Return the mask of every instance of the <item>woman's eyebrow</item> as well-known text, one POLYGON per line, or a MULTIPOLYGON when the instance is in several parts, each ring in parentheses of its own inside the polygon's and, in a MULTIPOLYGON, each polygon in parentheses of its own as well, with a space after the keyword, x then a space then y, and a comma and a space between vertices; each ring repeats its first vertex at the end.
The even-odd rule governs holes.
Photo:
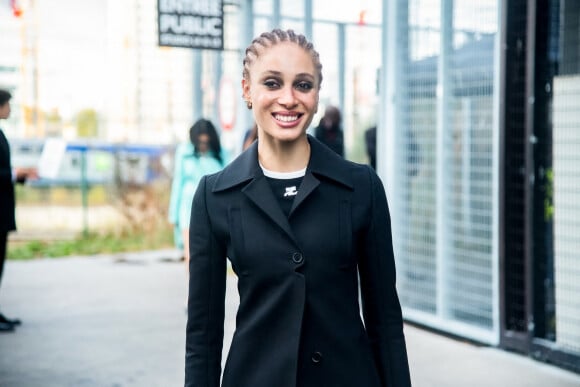
POLYGON ((296 75, 296 78, 309 78, 313 79, 315 78, 312 74, 308 73, 300 73, 296 75))
MULTIPOLYGON (((273 70, 266 70, 261 75, 262 78, 269 76, 282 77, 283 73, 279 71, 273 70)), ((299 73, 297 74, 296 74, 295 78, 308 78, 312 79, 316 78, 310 73, 299 73)))
POLYGON ((273 70, 267 70, 263 72, 262 77, 271 76, 275 76, 280 77, 282 76, 282 72, 273 70))

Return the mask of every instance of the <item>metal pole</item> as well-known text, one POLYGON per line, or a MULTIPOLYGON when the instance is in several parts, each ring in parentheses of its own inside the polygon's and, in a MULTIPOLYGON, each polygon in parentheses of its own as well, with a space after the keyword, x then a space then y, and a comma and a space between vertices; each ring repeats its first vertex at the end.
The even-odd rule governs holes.
POLYGON ((346 64, 346 40, 345 23, 338 23, 338 34, 337 38, 338 42, 338 66, 339 88, 339 105, 340 111, 344 114, 344 110, 346 105, 345 100, 345 92, 346 64))
POLYGON ((83 219, 83 237, 88 237, 88 193, 87 170, 87 156, 88 146, 81 150, 81 195, 82 199, 83 219))
POLYGON ((32 121, 34 126, 35 136, 43 136, 45 133, 41 133, 39 115, 39 52, 38 43, 39 39, 38 34, 38 12, 36 7, 36 3, 34 0, 30 0, 29 5, 32 12, 32 35, 31 39, 32 75, 32 96, 33 100, 32 117, 32 121))
MULTIPOLYGON (((407 102, 405 73, 408 54, 407 41, 408 20, 407 7, 399 1, 388 1, 383 4, 381 30, 381 66, 379 74, 379 99, 378 118, 376 138, 376 156, 377 174, 386 182, 385 189, 389 199, 393 228, 400 231, 393 233, 393 246, 397 259, 398 271, 404 273, 408 270, 406 257, 404 249, 408 234, 405 229, 405 220, 409 217, 405 211, 406 205, 404 196, 398 188, 403 187, 404 182, 400 175, 401 158, 400 151, 400 132, 407 130, 402 116, 407 102)), ((401 282, 398 286, 405 286, 406 276, 401 276, 401 282)))
POLYGON ((213 120, 217 127, 220 128, 220 120, 218 108, 218 99, 220 98, 219 93, 221 89, 221 83, 223 70, 222 61, 222 51, 214 51, 214 70, 215 68, 214 77, 214 89, 216 92, 216 97, 217 97, 215 101, 212 105, 213 115, 213 120))
POLYGON ((271 27, 274 28, 280 28, 281 13, 280 0, 273 0, 273 8, 272 23, 271 27))
POLYGON ((453 31, 453 0, 442 0, 441 7, 441 21, 440 52, 438 64, 437 105, 436 152, 436 206, 437 210, 436 221, 436 264, 437 313, 444 320, 450 313, 449 299, 450 285, 449 265, 453 258, 451 254, 449 225, 450 207, 449 187, 451 187, 449 168, 447 157, 449 150, 453 151, 453 140, 450 113, 451 100, 452 96, 451 91, 450 58, 452 53, 453 31))
POLYGON ((312 41, 313 37, 313 7, 312 0, 304 0, 304 34, 306 38, 312 41))
MULTIPOLYGON (((251 42, 254 37, 254 10, 253 6, 254 4, 253 0, 244 0, 240 3, 242 4, 240 26, 241 24, 240 43, 241 48, 240 52, 242 59, 245 54, 245 49, 251 42)), ((251 112, 246 108, 243 102, 240 109, 240 123, 243 133, 253 125, 253 118, 251 112)))
POLYGON ((534 129, 535 98, 536 52, 536 25, 538 6, 536 1, 528 0, 528 7, 527 14, 528 22, 526 34, 527 38, 526 51, 526 80, 525 85, 526 101, 524 117, 525 127, 524 157, 525 174, 523 200, 524 198, 523 218, 524 216, 523 241, 524 284, 521 289, 525 292, 524 299, 524 314, 527 324, 527 334, 523 343, 525 349, 529 352, 535 332, 534 315, 534 236, 534 197, 535 175, 534 154, 535 144, 537 140, 534 129))
POLYGON ((194 49, 193 52, 192 86, 193 100, 193 109, 192 111, 193 121, 195 121, 203 116, 203 92, 201 84, 202 76, 202 51, 198 49, 194 49))
POLYGON ((240 35, 241 41, 241 47, 244 48, 250 43, 254 36, 254 4, 253 0, 242 0, 242 10, 241 14, 242 20, 241 19, 242 32, 240 35))

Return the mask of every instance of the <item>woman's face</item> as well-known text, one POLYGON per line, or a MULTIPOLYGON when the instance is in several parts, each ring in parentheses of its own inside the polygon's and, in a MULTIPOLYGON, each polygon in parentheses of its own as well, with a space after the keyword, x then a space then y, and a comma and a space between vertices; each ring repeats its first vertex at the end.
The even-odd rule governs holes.
POLYGON ((0 107, 0 119, 6 119, 10 116, 11 110, 10 102, 9 101, 2 105, 0 107))
POLYGON ((198 152, 202 154, 208 153, 209 149, 209 145, 210 139, 208 134, 200 134, 198 137, 197 142, 198 152))
POLYGON ((262 48, 249 69, 249 79, 242 79, 243 93, 245 100, 251 102, 255 120, 259 129, 260 139, 287 142, 291 142, 303 137, 317 111, 319 98, 319 83, 314 63, 308 52, 293 42, 281 42, 273 46, 262 48))

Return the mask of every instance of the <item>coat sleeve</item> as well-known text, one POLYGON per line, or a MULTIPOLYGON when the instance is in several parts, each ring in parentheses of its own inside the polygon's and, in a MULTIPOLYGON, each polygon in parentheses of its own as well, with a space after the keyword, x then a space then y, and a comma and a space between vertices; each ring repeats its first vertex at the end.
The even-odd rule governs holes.
POLYGON ((219 387, 220 382, 222 349, 223 345, 226 276, 226 255, 224 247, 220 245, 214 234, 209 217, 207 196, 211 194, 207 182, 207 177, 203 177, 194 197, 191 217, 197 220, 190 225, 190 247, 188 315, 186 330, 185 387, 219 387))
POLYGON ((5 168, 0 169, 0 186, 3 187, 10 187, 13 183, 12 176, 10 168, 5 168))
POLYGON ((367 332, 372 348, 374 357, 383 387, 411 387, 410 375, 404 335, 402 313, 396 289, 395 263, 393 250, 390 217, 385 191, 382 182, 371 168, 367 167, 370 176, 371 218, 366 237, 364 254, 359 263, 363 315, 367 332))

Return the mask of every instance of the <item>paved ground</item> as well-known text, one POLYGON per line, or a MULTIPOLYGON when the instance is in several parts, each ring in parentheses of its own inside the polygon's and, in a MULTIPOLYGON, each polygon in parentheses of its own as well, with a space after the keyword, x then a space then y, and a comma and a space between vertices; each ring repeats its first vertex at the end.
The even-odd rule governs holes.
MULTIPOLYGON (((169 250, 128 255, 47 259, 24 262, 9 261, 5 268, 0 303, 5 314, 20 317, 24 324, 14 333, 0 334, 0 387, 70 387, 183 386, 186 275, 183 263, 178 261, 176 251, 169 250)), ((518 355, 492 348, 479 347, 407 325, 406 330, 413 383, 414 387, 504 387, 580 387, 580 376, 518 355)), ((234 326, 234 315, 237 302, 233 275, 228 282, 226 334, 226 348, 234 326)))

